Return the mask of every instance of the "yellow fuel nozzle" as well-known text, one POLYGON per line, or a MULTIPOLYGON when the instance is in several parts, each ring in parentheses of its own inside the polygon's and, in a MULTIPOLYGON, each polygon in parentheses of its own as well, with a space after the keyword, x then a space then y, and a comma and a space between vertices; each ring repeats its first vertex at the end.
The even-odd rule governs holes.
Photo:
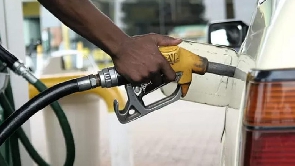
POLYGON ((208 62, 207 58, 197 55, 181 47, 177 46, 167 46, 165 47, 160 47, 159 49, 160 51, 170 64, 174 71, 177 72, 182 72, 182 76, 178 82, 181 86, 182 90, 182 97, 185 97, 187 93, 192 80, 192 74, 194 73, 198 74, 203 75, 205 74, 207 70, 208 62))

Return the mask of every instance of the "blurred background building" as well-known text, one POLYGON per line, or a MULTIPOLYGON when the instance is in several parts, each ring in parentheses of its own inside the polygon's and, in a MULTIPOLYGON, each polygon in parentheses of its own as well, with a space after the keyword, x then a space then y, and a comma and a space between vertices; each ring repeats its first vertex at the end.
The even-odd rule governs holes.
MULTIPOLYGON (((206 42, 206 24, 210 21, 229 19, 233 18, 242 20, 249 24, 251 19, 251 15, 257 0, 92 0, 93 4, 109 17, 123 30, 130 35, 135 35, 153 32, 191 40, 195 40, 201 42, 206 42)), ((92 53, 98 62, 102 57, 106 57, 101 50, 65 26, 35 0, 23 0, 24 29, 26 49, 28 56, 34 57, 34 52, 36 52, 36 45, 41 43, 45 57, 49 56, 50 52, 65 49, 77 49, 77 42, 82 42, 86 53, 92 53)))

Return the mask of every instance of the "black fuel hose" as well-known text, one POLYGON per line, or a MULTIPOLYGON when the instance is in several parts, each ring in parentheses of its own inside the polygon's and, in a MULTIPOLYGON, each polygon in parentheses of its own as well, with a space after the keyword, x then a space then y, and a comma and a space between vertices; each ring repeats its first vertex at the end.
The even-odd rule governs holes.
POLYGON ((14 63, 17 61, 18 61, 18 59, 8 51, 0 45, 0 56, 1 54, 0 59, 1 61, 6 63, 9 68, 12 68, 14 63))
MULTIPOLYGON (((11 156, 13 163, 12 161, 13 166, 20 166, 22 165, 21 162, 20 148, 18 139, 18 135, 17 134, 13 134, 11 137, 10 142, 11 152, 11 156)), ((6 98, 7 99, 5 100, 0 97, 0 103, 4 102, 7 101, 6 103, 9 105, 12 110, 12 112, 9 112, 9 109, 8 111, 2 103, 1 105, 3 109, 4 107, 5 112, 4 113, 5 120, 15 109, 15 106, 13 100, 13 94, 11 86, 10 80, 9 80, 7 85, 6 88, 3 93, 0 94, 0 95, 4 95, 6 98)), ((7 74, 7 69, 5 71, 7 74)), ((0 65, 1 67, 1 62, 0 65)))
MULTIPOLYGON (((65 140, 66 150, 66 159, 64 165, 66 166, 70 166, 74 164, 75 158, 75 146, 74 139, 70 125, 66 116, 60 105, 57 101, 53 101, 50 105, 58 119, 65 140)), ((5 62, 6 65, 13 71, 17 74, 22 76, 29 82, 40 92, 42 92, 47 89, 47 87, 29 71, 24 67, 26 66, 20 66, 24 68, 21 69, 15 66, 15 64, 22 65, 19 61, 17 57, 16 57, 0 45, 0 62, 5 62), (32 77, 33 79, 35 81, 32 81, 32 77), (25 72, 25 74, 23 73, 21 72, 25 72)), ((42 158, 34 157, 33 156, 34 161, 40 166, 44 166, 48 165, 42 158)), ((34 154, 34 151, 28 151, 29 154, 34 154)), ((33 150, 33 148, 28 148, 28 150, 33 150)), ((23 142, 28 144, 28 141, 23 142)), ((32 145, 27 145, 30 146, 32 145)))
MULTIPOLYGON (((56 116, 60 126, 62 133, 64 137, 66 149, 66 158, 64 164, 64 166, 71 166, 74 164, 76 151, 75 148, 74 136, 73 135, 72 130, 67 117, 60 104, 56 101, 55 101, 51 103, 50 106, 54 112, 54 113, 56 116)), ((46 90, 47 88, 45 84, 38 79, 37 82, 33 83, 32 85, 40 92, 42 92, 46 90)), ((41 166, 45 166, 44 164, 41 166)), ((37 160, 33 160, 36 161, 37 163, 37 160)))
POLYGON ((0 154, 0 165, 3 166, 8 166, 8 164, 3 156, 0 154))
POLYGON ((52 87, 47 89, 30 100, 12 114, 0 125, 0 146, 4 143, 6 139, 10 137, 16 130, 32 116, 40 110, 44 108, 49 104, 63 97, 79 91, 78 79, 73 79, 56 85, 52 87))
MULTIPOLYGON (((44 160, 38 153, 30 142, 29 138, 27 136, 22 128, 20 126, 20 128, 16 130, 16 134, 25 148, 32 159, 40 166, 50 166, 44 160)), ((0 104, 4 109, 6 111, 10 114, 12 114, 14 111, 11 104, 8 99, 4 93, 0 93, 0 104)), ((16 158, 13 158, 13 164, 14 162, 15 164, 14 160, 16 160, 16 158)), ((21 164, 17 165, 20 166, 21 164)))

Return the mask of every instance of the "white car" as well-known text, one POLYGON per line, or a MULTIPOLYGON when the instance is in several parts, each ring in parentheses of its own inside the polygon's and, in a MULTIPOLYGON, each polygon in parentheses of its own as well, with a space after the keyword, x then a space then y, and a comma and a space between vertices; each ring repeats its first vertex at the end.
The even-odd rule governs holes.
MULTIPOLYGON (((207 57, 209 61, 222 63, 237 67, 238 71, 242 71, 248 74, 244 80, 239 78, 239 72, 236 72, 235 78, 232 78, 210 74, 200 75, 194 75, 190 90, 187 95, 183 100, 212 105, 219 107, 225 107, 226 113, 225 131, 222 138, 223 147, 221 156, 220 165, 225 166, 295 166, 295 29, 295 0, 259 0, 244 40, 238 52, 229 48, 206 44, 194 43, 182 43, 180 46, 202 56, 207 57)), ((175 88, 175 84, 170 84, 162 88, 162 92, 166 95, 170 95, 175 88)), ((225 22, 219 24, 230 25, 232 22, 225 22)))

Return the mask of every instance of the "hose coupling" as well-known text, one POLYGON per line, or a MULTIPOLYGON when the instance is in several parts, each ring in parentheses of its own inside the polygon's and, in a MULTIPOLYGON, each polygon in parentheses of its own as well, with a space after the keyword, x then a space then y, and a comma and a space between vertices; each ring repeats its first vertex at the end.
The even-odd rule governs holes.
POLYGON ((83 91, 95 88, 99 86, 98 79, 96 75, 90 74, 92 75, 88 75, 83 77, 77 78, 77 81, 80 93, 82 91, 83 91))
POLYGON ((103 88, 107 88, 114 87, 119 85, 118 83, 118 79, 119 75, 115 69, 114 67, 107 67, 109 68, 105 68, 98 72, 98 74, 100 81, 100 86, 103 88))
POLYGON ((21 76, 25 79, 30 83, 33 84, 37 82, 38 80, 28 68, 22 63, 18 61, 17 61, 13 64, 13 68, 14 72, 20 76, 21 76))

